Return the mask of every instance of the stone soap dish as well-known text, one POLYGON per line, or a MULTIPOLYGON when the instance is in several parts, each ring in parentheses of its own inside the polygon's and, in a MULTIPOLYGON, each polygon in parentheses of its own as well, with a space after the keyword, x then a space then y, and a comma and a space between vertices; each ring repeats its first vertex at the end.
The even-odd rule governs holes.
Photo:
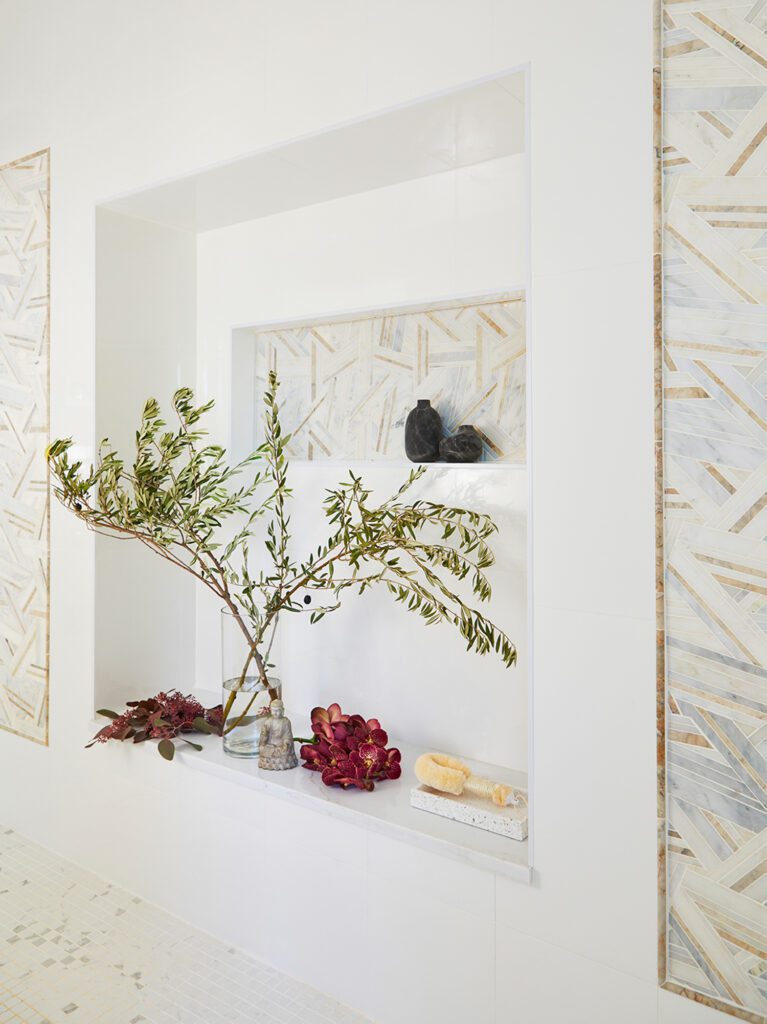
POLYGON ((411 806, 422 810, 512 839, 522 841, 526 839, 528 834, 528 809, 525 803, 503 807, 496 806, 486 800, 464 792, 459 796, 440 792, 424 785, 418 785, 411 790, 411 806))
POLYGON ((528 830, 527 793, 518 787, 497 780, 497 769, 487 765, 483 773, 475 773, 475 768, 464 760, 445 753, 431 752, 422 754, 415 762, 414 771, 420 785, 411 791, 411 805, 422 810, 510 838, 521 841, 526 839, 528 830), (485 777, 488 768, 493 778, 485 777))

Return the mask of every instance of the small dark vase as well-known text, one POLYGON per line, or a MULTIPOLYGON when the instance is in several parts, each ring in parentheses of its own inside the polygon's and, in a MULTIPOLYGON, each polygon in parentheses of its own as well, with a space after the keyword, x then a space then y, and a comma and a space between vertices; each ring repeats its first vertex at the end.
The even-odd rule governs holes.
POLYGON ((447 462, 458 463, 468 463, 475 462, 481 457, 483 450, 483 443, 478 433, 472 425, 464 424, 459 427, 456 433, 441 441, 440 452, 442 459, 447 462))
POLYGON ((407 457, 411 461, 419 463, 437 461, 440 453, 440 441, 442 437, 442 423, 438 412, 431 407, 429 399, 418 399, 416 407, 409 412, 405 425, 405 448, 407 457))

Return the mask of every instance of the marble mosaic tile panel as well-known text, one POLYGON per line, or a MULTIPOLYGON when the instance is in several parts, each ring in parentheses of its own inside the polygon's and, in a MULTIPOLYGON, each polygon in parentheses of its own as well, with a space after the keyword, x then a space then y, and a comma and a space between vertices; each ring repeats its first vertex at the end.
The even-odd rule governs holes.
POLYGON ((0 727, 41 743, 48 743, 48 577, 49 573, 48 484, 45 451, 49 435, 49 150, 0 166, 0 727))
POLYGON ((0 1024, 236 1024, 366 1024, 362 1016, 313 989, 216 940, 125 891, 102 880, 10 831, 0 829, 0 1024))
POLYGON ((661 981, 665 986, 751 1021, 767 1021, 767 68, 767 3, 763 0, 664 0, 661 7, 662 139, 658 154, 662 169, 662 307, 658 335, 660 492, 662 628, 660 689, 661 865, 662 914, 661 981))
POLYGON ((26 1001, 15 994, 12 984, 6 984, 0 975, 0 1024, 50 1024, 49 1020, 26 1001))
POLYGON ((280 376, 283 423, 292 434, 290 455, 302 459, 404 459, 404 420, 418 398, 429 398, 440 413, 447 433, 464 423, 473 423, 484 439, 484 461, 525 462, 525 294, 518 292, 506 296, 449 302, 295 325, 275 326, 254 331, 257 347, 255 408, 260 411, 260 399, 270 369, 276 369, 280 376))

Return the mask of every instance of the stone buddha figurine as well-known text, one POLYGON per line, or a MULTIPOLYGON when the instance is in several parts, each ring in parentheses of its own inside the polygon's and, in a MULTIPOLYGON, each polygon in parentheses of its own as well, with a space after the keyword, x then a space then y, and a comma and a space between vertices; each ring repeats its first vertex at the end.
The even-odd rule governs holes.
POLYGON ((285 770, 297 767, 298 763, 294 748, 294 742, 290 720, 284 717, 284 706, 282 700, 276 699, 271 701, 270 710, 270 716, 265 722, 261 732, 259 755, 259 767, 268 770, 285 770))

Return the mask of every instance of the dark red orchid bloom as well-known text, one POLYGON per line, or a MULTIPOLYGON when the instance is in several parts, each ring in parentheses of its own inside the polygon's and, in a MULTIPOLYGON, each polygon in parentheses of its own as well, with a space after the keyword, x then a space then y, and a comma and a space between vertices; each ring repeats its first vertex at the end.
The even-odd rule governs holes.
POLYGON ((376 781, 399 778, 401 771, 401 754, 397 748, 387 749, 388 736, 377 719, 365 719, 360 715, 345 715, 337 703, 326 708, 314 708, 311 715, 312 731, 317 738, 314 743, 301 746, 300 753, 305 768, 321 773, 322 780, 327 786, 338 785, 344 788, 357 788, 368 791, 374 789, 376 781))
POLYGON ((374 774, 381 770, 386 762, 386 755, 387 753, 385 749, 368 740, 360 744, 358 748, 350 754, 350 759, 354 765, 364 769, 366 774, 374 774))
POLYGON ((311 727, 314 734, 325 739, 329 742, 333 742, 336 737, 336 730, 340 731, 340 738, 344 737, 346 733, 344 726, 348 720, 349 716, 342 713, 340 705, 333 703, 328 708, 316 707, 311 711, 311 727))
POLYGON ((401 754, 398 748, 390 748, 387 752, 386 764, 383 769, 386 778, 393 780, 398 779, 401 775, 401 754))

